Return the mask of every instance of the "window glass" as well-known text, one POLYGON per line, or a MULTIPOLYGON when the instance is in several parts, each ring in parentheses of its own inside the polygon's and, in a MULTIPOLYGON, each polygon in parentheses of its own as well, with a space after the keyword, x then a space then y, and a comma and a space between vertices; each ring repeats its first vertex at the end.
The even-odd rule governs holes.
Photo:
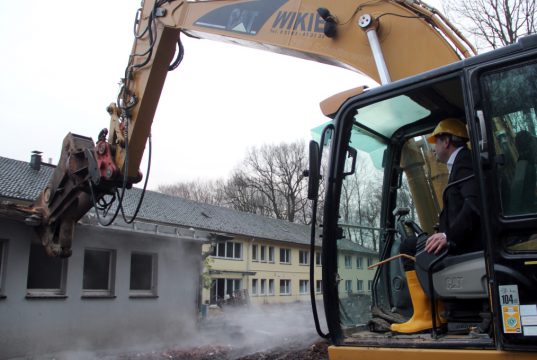
POLYGON ((345 292, 352 292, 352 281, 350 280, 345 280, 345 292))
POLYGON ((299 253, 299 264, 304 265, 310 264, 309 263, 309 253, 308 251, 304 251, 300 250, 299 253))
POLYGON ((131 256, 130 283, 130 290, 141 291, 147 291, 152 292, 154 288, 156 263, 156 255, 152 254, 132 253, 131 256))
POLYGON ((4 294, 3 293, 4 281, 4 271, 5 273, 4 266, 4 262, 5 264, 4 257, 5 252, 4 248, 6 243, 6 241, 0 239, 0 295, 4 294))
MULTIPOLYGON (((528 63, 521 66, 517 66, 509 69, 485 74, 482 78, 482 84, 486 118, 492 127, 493 140, 496 163, 496 178, 498 186, 501 213, 505 218, 516 217, 526 217, 535 218, 537 210, 537 88, 535 81, 537 74, 537 63, 528 63)), ((509 251, 537 251, 537 234, 534 230, 509 235, 502 240, 509 251)))
POLYGON ((258 279, 252 279, 252 290, 251 288, 252 295, 257 295, 258 289, 258 279))
MULTIPOLYGON (((387 146, 382 138, 354 125, 351 131, 349 147, 356 149, 355 168, 351 168, 354 161, 351 150, 345 157, 345 165, 344 172, 348 174, 344 177, 341 190, 338 226, 343 229, 344 238, 337 240, 338 255, 337 259, 339 282, 338 288, 340 303, 340 317, 343 327, 350 327, 368 322, 370 315, 371 295, 363 292, 352 291, 356 288, 356 279, 360 278, 366 281, 373 278, 375 271, 360 268, 361 262, 358 258, 363 258, 365 254, 374 254, 378 252, 381 233, 380 220, 384 172, 382 161, 387 146)), ((374 117, 361 118, 362 109, 359 109, 357 117, 358 121, 369 121, 374 117)), ((371 110, 379 110, 379 114, 388 109, 381 106, 371 110)), ((382 122, 382 117, 378 117, 378 121, 382 122)))
POLYGON ((266 291, 266 279, 261 279, 260 282, 260 293, 261 295, 265 295, 266 291))
POLYGON ((269 249, 269 262, 274 262, 274 247, 270 246, 269 245, 268 251, 269 249))
POLYGON ((290 263, 290 249, 286 249, 282 248, 281 250, 280 248, 280 262, 283 263, 290 263))
POLYGON ((260 261, 266 261, 266 256, 265 254, 266 250, 266 246, 260 246, 260 261))
POLYGON ((233 257, 234 242, 227 242, 226 245, 226 257, 231 258, 233 257))
POLYGON ((47 255, 44 247, 40 244, 32 244, 30 248, 29 264, 28 269, 27 285, 28 293, 32 294, 40 292, 48 292, 59 295, 64 293, 64 271, 67 259, 64 259, 56 257, 51 257, 47 255))
POLYGON ((257 261, 258 260, 257 253, 258 246, 256 245, 252 245, 252 259, 253 261, 257 261))
MULTIPOLYGON (((238 242, 226 241, 228 242, 220 242, 216 244, 216 248, 215 252, 216 256, 221 258, 236 259, 242 259, 242 243, 238 242)), ((252 260, 255 261, 257 260, 257 245, 252 246, 252 260)))
POLYGON ((268 291, 269 295, 274 295, 274 279, 269 279, 269 287, 268 291))
POLYGON ((320 266, 321 264, 321 254, 320 252, 316 252, 315 255, 315 257, 316 265, 320 266))
POLYGON ((234 244, 234 250, 233 257, 237 259, 241 259, 242 257, 242 243, 237 243, 239 242, 235 243, 234 244))
POLYGON ((290 283, 291 285, 291 280, 285 279, 281 279, 280 282, 280 294, 283 295, 289 295, 291 294, 290 283))
POLYGON ((83 278, 83 289, 86 294, 105 295, 110 295, 112 292, 112 282, 114 254, 112 250, 106 250, 86 249, 84 253, 83 278))
POLYGON ((309 293, 309 281, 307 280, 300 280, 299 283, 299 288, 300 294, 305 294, 309 293))
POLYGON ((322 280, 316 280, 316 293, 322 293, 322 280))

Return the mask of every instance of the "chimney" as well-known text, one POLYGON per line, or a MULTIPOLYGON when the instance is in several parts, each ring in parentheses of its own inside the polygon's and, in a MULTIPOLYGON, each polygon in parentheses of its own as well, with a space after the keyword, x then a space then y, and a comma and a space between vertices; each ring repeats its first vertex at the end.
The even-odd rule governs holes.
POLYGON ((40 170, 41 166, 42 159, 41 154, 43 152, 37 151, 32 151, 32 153, 30 163, 30 167, 35 170, 40 170))

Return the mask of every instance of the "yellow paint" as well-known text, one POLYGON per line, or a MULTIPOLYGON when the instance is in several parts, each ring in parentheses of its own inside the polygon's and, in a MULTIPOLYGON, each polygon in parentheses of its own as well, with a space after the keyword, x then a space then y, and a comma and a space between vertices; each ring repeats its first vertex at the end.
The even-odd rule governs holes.
POLYGON ((437 349, 382 348, 362 347, 340 347, 332 346, 328 348, 330 360, 385 360, 389 359, 404 360, 500 360, 534 360, 536 357, 535 353, 513 352, 508 352, 492 350, 459 350, 437 349))

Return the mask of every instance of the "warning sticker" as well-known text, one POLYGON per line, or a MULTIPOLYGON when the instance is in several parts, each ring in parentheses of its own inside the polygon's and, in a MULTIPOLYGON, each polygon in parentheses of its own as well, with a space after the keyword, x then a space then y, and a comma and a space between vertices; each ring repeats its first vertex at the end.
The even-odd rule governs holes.
POLYGON ((504 333, 521 333, 520 306, 519 302, 518 289, 517 285, 506 285, 502 286, 499 286, 499 291, 502 314, 504 333))

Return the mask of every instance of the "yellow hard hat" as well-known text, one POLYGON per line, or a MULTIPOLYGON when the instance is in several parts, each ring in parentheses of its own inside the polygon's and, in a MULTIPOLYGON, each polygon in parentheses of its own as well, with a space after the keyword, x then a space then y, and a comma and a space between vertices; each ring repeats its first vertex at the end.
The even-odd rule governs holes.
POLYGON ((454 118, 446 118, 438 123, 432 134, 426 140, 433 145, 436 141, 436 136, 440 134, 450 134, 465 139, 469 139, 468 133, 465 124, 461 120, 454 118))

